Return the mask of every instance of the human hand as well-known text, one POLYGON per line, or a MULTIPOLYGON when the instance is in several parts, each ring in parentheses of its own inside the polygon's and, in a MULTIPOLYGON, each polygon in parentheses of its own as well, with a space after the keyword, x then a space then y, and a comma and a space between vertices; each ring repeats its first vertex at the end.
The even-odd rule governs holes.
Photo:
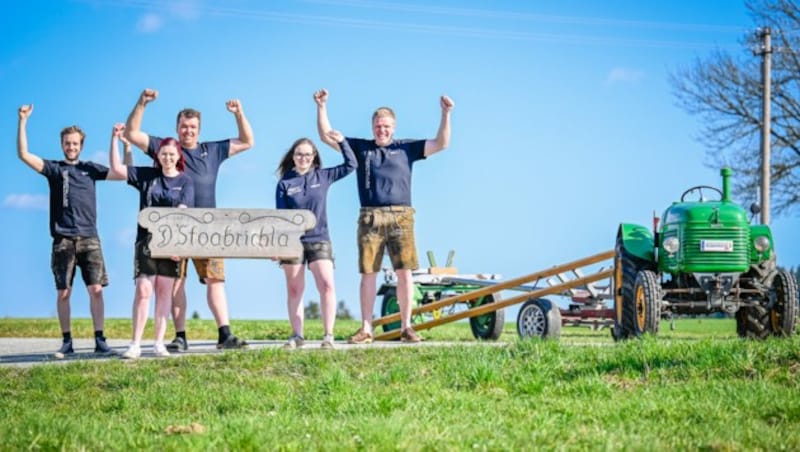
POLYGON ((440 99, 440 104, 443 112, 448 112, 448 113, 453 109, 454 105, 454 103, 452 99, 445 95, 443 95, 440 99))
POLYGON ((323 88, 315 92, 313 97, 318 106, 320 106, 324 105, 327 101, 328 96, 328 92, 327 90, 323 88))
POLYGON ((150 102, 155 100, 158 96, 158 91, 151 89, 144 89, 140 95, 139 102, 142 106, 146 106, 150 102))
POLYGON ((327 131, 326 135, 337 143, 340 143, 344 141, 344 135, 340 132, 337 130, 332 130, 334 129, 327 131))
POLYGON ((231 99, 233 100, 228 100, 226 103, 226 107, 228 111, 235 114, 237 113, 241 113, 242 112, 242 108, 241 103, 238 99, 231 99))
POLYGON ((112 136, 116 138, 122 138, 124 130, 125 130, 125 125, 122 123, 115 123, 112 129, 112 136))
POLYGON ((170 259, 175 262, 179 262, 181 259, 181 257, 177 256, 171 256, 170 259))
POLYGON ((26 104, 28 105, 23 105, 19 107, 18 111, 19 119, 21 120, 25 120, 29 117, 33 110, 33 104, 26 104))

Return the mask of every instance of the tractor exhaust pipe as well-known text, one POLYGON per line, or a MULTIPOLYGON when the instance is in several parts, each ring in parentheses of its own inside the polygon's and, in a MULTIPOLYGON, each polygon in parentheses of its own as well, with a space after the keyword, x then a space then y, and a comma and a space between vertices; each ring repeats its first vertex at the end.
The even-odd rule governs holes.
POLYGON ((722 179, 722 201, 727 202, 731 202, 730 183, 730 178, 733 172, 730 167, 723 167, 720 172, 722 179))

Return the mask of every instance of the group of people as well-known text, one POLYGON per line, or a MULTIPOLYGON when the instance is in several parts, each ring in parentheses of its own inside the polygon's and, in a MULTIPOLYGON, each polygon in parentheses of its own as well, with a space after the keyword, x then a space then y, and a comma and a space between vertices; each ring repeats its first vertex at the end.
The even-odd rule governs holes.
MULTIPOLYGON (((344 163, 324 169, 315 142, 304 137, 295 141, 278 164, 275 203, 278 209, 309 209, 315 214, 317 223, 301 237, 304 252, 298 258, 279 260, 286 278, 287 306, 292 332, 284 348, 298 348, 304 346, 303 319, 304 266, 312 272, 320 296, 324 333, 321 348, 333 348, 336 307, 333 255, 327 219, 327 195, 330 185, 356 170, 360 205, 357 235, 359 257, 361 326, 347 341, 355 345, 373 341, 372 322, 377 276, 386 249, 397 277, 397 291, 401 320, 401 341, 420 342, 410 322, 413 303, 412 271, 418 267, 414 230, 414 210, 411 206, 411 176, 414 163, 448 147, 450 136, 450 114, 454 104, 448 96, 440 97, 441 119, 436 137, 425 140, 394 139, 396 116, 389 107, 380 107, 372 116, 373 139, 348 138, 331 127, 327 111, 328 92, 324 88, 313 94, 317 109, 317 127, 320 140, 342 154, 344 163)), ((253 131, 239 100, 228 100, 226 108, 235 118, 239 136, 221 141, 199 142, 201 113, 191 108, 179 111, 176 123, 177 138, 151 136, 140 129, 146 106, 159 96, 156 90, 144 89, 125 123, 113 125, 108 166, 79 160, 86 134, 77 126, 66 127, 60 134, 64 160, 45 160, 28 151, 27 124, 34 105, 20 106, 17 142, 18 156, 24 163, 48 179, 50 190, 50 231, 53 239, 51 266, 57 290, 57 310, 63 337, 56 359, 74 353, 71 332, 70 299, 75 273, 79 267, 90 297, 95 339, 95 353, 114 354, 105 339, 103 288, 109 283, 97 229, 95 181, 102 180, 125 180, 139 191, 139 208, 157 207, 216 208, 216 182, 221 162, 254 146, 253 131), (131 145, 141 148, 154 162, 149 166, 132 166, 131 145), (119 141, 124 145, 124 159, 119 156, 119 141)), ((153 351, 158 357, 187 350, 185 283, 188 257, 152 258, 147 247, 151 237, 147 230, 139 226, 134 247, 133 339, 122 358, 135 359, 142 355, 141 342, 148 315, 150 299, 155 291, 155 340, 153 351), (177 335, 170 343, 163 343, 170 315, 177 335)), ((201 283, 206 285, 207 302, 218 327, 217 349, 247 348, 248 343, 231 333, 225 289, 224 260, 215 258, 191 258, 201 283)))

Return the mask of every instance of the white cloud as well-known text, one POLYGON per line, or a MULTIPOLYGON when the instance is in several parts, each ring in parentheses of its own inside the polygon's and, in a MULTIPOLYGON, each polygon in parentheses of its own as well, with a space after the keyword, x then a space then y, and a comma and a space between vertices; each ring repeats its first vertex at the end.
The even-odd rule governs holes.
POLYGON ((3 207, 28 210, 40 210, 47 211, 49 208, 49 196, 40 194, 11 194, 6 196, 3 202, 3 207))
POLYGON ((644 72, 626 68, 613 68, 609 73, 606 81, 608 84, 623 83, 631 83, 640 81, 644 76, 644 72))
POLYGON ((159 15, 152 13, 148 13, 140 18, 136 26, 138 32, 145 33, 152 33, 158 31, 163 25, 164 20, 159 15))

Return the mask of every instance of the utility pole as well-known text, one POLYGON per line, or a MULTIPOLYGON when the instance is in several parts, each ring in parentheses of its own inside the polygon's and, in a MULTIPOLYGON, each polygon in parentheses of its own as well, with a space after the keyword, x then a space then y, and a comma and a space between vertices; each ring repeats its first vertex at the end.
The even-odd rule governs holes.
POLYGON ((771 57, 772 53, 771 38, 771 30, 768 26, 758 30, 758 36, 761 41, 761 47, 755 53, 762 57, 762 81, 763 85, 762 96, 762 116, 761 147, 761 223, 767 225, 770 223, 770 186, 771 172, 770 149, 771 119, 771 57))

